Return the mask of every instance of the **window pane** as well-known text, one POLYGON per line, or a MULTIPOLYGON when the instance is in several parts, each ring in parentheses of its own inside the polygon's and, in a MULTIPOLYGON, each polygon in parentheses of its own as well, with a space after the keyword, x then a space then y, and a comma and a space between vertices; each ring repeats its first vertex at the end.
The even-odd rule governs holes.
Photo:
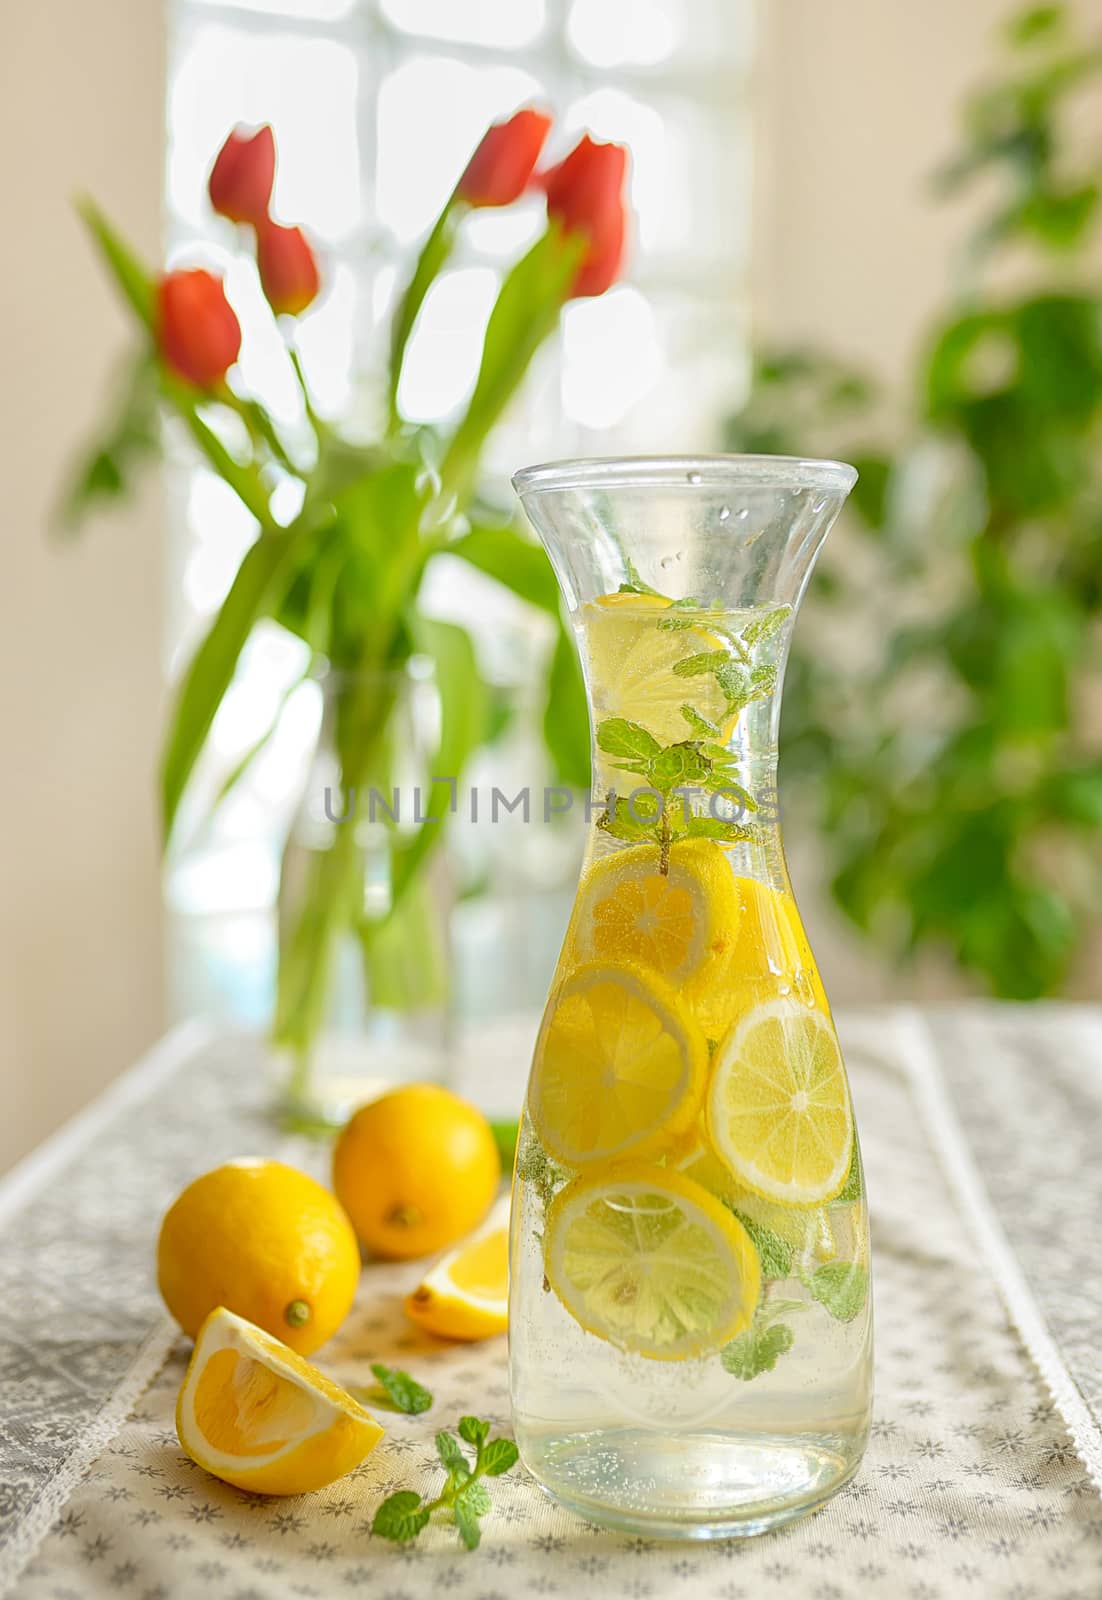
POLYGON ((546 12, 545 0, 381 0, 381 10, 389 20, 402 29, 436 38, 467 42, 505 49, 528 44, 537 38, 544 26, 546 12))
POLYGON ((636 404, 645 403, 662 375, 663 361, 654 314, 645 297, 636 289, 624 285, 597 299, 573 302, 564 312, 562 394, 563 409, 570 418, 587 428, 602 429, 620 424, 636 404))
POLYGON ((406 244, 427 230, 455 184, 487 124, 539 96, 539 83, 530 73, 511 65, 474 66, 452 59, 418 55, 387 76, 379 91, 376 208, 378 219, 406 244))
POLYGON ((574 0, 568 17, 567 38, 578 56, 597 67, 649 67, 671 62, 705 65, 743 60, 749 53, 752 20, 748 0, 574 0))
POLYGON ((362 222, 357 122, 358 65, 352 49, 336 41, 287 33, 261 33, 219 24, 198 23, 179 42, 170 91, 168 197, 174 216, 192 228, 210 227, 211 215, 205 192, 206 175, 225 136, 236 123, 272 123, 280 150, 274 208, 280 217, 303 225, 325 241, 347 238, 362 222))

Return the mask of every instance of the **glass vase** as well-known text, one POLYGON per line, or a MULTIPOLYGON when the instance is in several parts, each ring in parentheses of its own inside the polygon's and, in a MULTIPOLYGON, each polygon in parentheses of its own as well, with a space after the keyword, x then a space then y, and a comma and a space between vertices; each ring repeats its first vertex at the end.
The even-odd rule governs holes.
POLYGON ((777 803, 777 743, 782 677, 795 614, 817 553, 857 474, 841 463, 736 457, 585 461, 530 468, 513 481, 553 563, 580 645, 593 733, 594 804, 581 880, 533 1058, 514 1181, 510 1302, 511 1389, 517 1441, 527 1469, 556 1498, 596 1522, 656 1537, 714 1538, 757 1533, 820 1505, 855 1473, 867 1439, 872 1379, 867 1207, 849 1090, 831 1013, 788 881, 777 803))
POLYGON ((430 771, 439 711, 430 671, 420 672, 418 659, 397 671, 352 673, 327 670, 320 674, 323 700, 319 737, 302 798, 284 850, 278 899, 279 963, 274 1041, 287 1063, 282 1109, 291 1124, 306 1128, 340 1126, 356 1106, 401 1083, 443 1077, 450 1032, 449 883, 443 852, 416 860, 424 817, 437 814, 430 771))

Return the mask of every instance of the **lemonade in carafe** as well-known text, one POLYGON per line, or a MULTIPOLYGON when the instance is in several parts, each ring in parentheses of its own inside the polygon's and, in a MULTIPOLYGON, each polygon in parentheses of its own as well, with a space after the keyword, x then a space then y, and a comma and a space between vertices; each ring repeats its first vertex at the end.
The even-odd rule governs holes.
POLYGON ((855 477, 845 465, 767 458, 641 459, 532 468, 514 481, 554 563, 578 636, 593 725, 595 802, 579 889, 535 1049, 514 1179, 510 1304, 510 1367, 516 1436, 525 1464, 547 1491, 593 1520, 658 1536, 723 1537, 760 1531, 821 1504, 855 1472, 867 1435, 871 1390, 871 1311, 866 1200, 847 1077, 825 993, 789 886, 776 804, 779 691, 796 609, 815 556, 855 477))

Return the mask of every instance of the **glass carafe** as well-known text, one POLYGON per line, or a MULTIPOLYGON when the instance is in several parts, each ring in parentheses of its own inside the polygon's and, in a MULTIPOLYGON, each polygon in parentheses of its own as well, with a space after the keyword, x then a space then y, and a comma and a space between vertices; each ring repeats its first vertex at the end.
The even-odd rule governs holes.
POLYGON ((795 614, 819 547, 857 476, 842 463, 735 457, 580 461, 530 468, 513 481, 553 563, 578 636, 593 731, 594 800, 583 871, 533 1059, 514 1179, 510 1300, 511 1392, 521 1458, 544 1489, 591 1520, 657 1537, 708 1538, 757 1533, 821 1504, 855 1473, 867 1438, 871 1395, 871 1317, 867 1208, 848 1084, 826 996, 790 889, 776 804, 777 741, 782 677, 795 614))

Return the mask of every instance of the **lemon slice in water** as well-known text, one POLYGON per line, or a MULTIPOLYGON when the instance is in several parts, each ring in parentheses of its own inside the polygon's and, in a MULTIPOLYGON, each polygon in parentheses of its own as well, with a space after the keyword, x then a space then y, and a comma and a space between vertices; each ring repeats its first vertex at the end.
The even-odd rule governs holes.
POLYGON ((597 717, 616 716, 640 723, 662 746, 695 737, 681 709, 687 704, 716 727, 721 742, 726 742, 737 719, 728 709, 728 702, 714 675, 706 674, 687 679, 676 674, 674 667, 689 656, 720 651, 730 653, 730 645, 703 620, 700 624, 669 629, 659 626, 661 615, 672 603, 661 596, 631 593, 606 594, 583 608, 585 648, 597 717), (655 612, 653 623, 647 617, 655 612))
POLYGON ((703 1035, 671 986, 641 967, 625 963, 594 963, 575 969, 558 988, 549 1005, 537 1043, 528 1097, 528 1110, 537 1136, 552 1159, 572 1167, 657 1152, 686 1129, 696 1116, 702 1098, 707 1051, 703 1035))
POLYGON ((659 1360, 674 1361, 700 1357, 718 1350, 750 1324, 761 1291, 758 1255, 745 1229, 724 1205, 679 1172, 631 1162, 594 1177, 579 1178, 559 1193, 549 1208, 544 1239, 547 1278, 560 1301, 585 1330, 626 1350, 659 1360))

